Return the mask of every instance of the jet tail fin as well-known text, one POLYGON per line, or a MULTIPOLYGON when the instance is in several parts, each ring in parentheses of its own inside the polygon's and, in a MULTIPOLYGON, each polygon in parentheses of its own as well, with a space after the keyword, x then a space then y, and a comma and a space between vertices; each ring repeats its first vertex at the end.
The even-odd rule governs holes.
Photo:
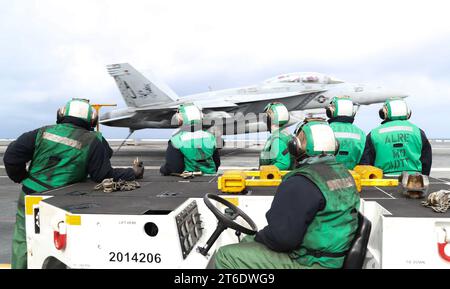
POLYGON ((108 65, 107 68, 110 75, 114 78, 119 89, 128 107, 140 107, 149 105, 169 103, 178 100, 178 97, 174 91, 169 88, 166 84, 151 74, 149 76, 149 80, 145 77, 128 63, 122 63, 120 64, 116 64, 108 65))

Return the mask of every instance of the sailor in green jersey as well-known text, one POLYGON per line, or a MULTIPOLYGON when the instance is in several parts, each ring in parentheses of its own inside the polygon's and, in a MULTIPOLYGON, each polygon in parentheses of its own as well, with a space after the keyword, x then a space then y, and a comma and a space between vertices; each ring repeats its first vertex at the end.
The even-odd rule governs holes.
POLYGON ((326 114, 329 119, 328 121, 335 134, 340 146, 336 156, 336 161, 345 165, 348 169, 352 170, 360 161, 364 150, 366 139, 366 135, 360 128, 353 124, 356 113, 356 110, 352 100, 348 97, 344 96, 342 97, 334 97, 326 110, 326 114))
POLYGON ((43 127, 23 134, 8 146, 4 156, 5 169, 10 179, 17 183, 22 183, 22 191, 19 198, 14 233, 13 232, 12 269, 25 269, 27 265, 27 249, 25 223, 24 196, 71 184, 85 180, 88 175, 96 182, 100 182, 107 178, 130 180, 143 177, 143 167, 137 167, 126 169, 112 169, 110 161, 112 151, 108 144, 101 134, 93 131, 98 119, 95 109, 90 105, 88 100, 74 99, 58 110, 57 117, 57 124, 43 127), (28 171, 25 166, 31 161, 28 171))
POLYGON ((432 151, 431 146, 423 130, 408 121, 412 113, 404 99, 388 99, 378 113, 383 121, 381 125, 370 132, 367 137, 364 153, 360 164, 373 165, 383 170, 385 174, 397 176, 405 171, 413 173, 416 172, 426 175, 430 174, 432 162, 432 151))
POLYGON ((360 199, 353 179, 348 170, 341 164, 336 162, 334 155, 337 148, 337 142, 331 128, 324 119, 308 119, 297 127, 295 136, 289 145, 291 154, 299 160, 299 166, 287 175, 278 188, 270 208, 266 215, 268 225, 253 237, 247 236, 238 244, 229 245, 219 248, 215 256, 215 267, 221 269, 272 269, 293 268, 297 269, 320 268, 341 268, 358 226, 357 215, 360 199))
POLYGON ((180 106, 173 119, 180 127, 169 140, 166 152, 166 162, 161 166, 160 171, 162 175, 180 174, 184 172, 201 172, 204 174, 215 174, 220 166, 220 158, 218 150, 216 147, 216 139, 214 135, 206 131, 202 130, 202 112, 198 107, 190 103, 180 105, 180 106))
POLYGON ((281 170, 288 170, 292 169, 294 165, 294 161, 288 151, 288 143, 292 137, 290 132, 284 127, 289 121, 290 116, 286 107, 281 103, 271 103, 266 106, 265 111, 267 115, 267 127, 271 134, 264 146, 260 154, 259 165, 274 165, 281 170))

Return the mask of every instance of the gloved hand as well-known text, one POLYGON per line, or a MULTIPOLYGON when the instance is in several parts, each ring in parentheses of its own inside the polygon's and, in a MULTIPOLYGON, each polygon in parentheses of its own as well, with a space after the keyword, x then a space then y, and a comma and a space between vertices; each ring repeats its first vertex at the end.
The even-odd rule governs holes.
POLYGON ((144 174, 144 166, 142 161, 138 161, 140 160, 137 158, 133 161, 133 165, 132 167, 134 171, 136 180, 137 179, 142 179, 144 174))

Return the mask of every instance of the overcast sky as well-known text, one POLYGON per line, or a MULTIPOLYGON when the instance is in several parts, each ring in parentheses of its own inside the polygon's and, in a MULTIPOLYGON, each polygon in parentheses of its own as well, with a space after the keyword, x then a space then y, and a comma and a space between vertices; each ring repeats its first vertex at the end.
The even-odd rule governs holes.
MULTIPOLYGON (((158 75, 180 96, 205 91, 210 87, 220 89, 252 84, 278 74, 297 71, 318 71, 351 82, 377 84, 403 90, 410 95, 408 101, 413 111, 412 121, 425 130, 429 137, 450 137, 450 30, 450 1, 387 1, 383 0, 371 1, 285 1, 281 0, 267 1, 213 1, 85 0, 0 0, 0 83, 1 89, 0 122, 0 138, 14 138, 24 132, 55 121, 56 109, 72 97, 90 98, 92 102, 117 103, 119 107, 126 107, 112 78, 107 74, 105 65, 115 63, 128 62, 144 73, 150 71, 158 75)), ((377 113, 379 105, 361 109, 357 117, 357 124, 367 131, 379 124, 377 113)), ((138 138, 166 137, 170 133, 154 130, 145 130, 137 133, 138 138)), ((105 128, 103 133, 110 138, 126 137, 127 129, 105 128)))

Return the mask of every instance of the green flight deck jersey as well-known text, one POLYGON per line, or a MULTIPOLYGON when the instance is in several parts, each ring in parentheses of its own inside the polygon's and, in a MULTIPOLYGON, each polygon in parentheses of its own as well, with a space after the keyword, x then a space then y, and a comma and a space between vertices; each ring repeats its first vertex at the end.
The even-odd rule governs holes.
POLYGON ((359 208, 360 198, 356 188, 354 180, 346 168, 341 164, 336 162, 334 158, 325 158, 314 163, 302 165, 285 176, 285 180, 295 175, 301 175, 307 178, 311 181, 320 189, 326 202, 325 208, 317 212, 311 224, 309 225, 300 248, 291 254, 291 258, 295 258, 301 265, 312 266, 316 263, 324 267, 331 268, 341 268, 348 250, 355 235, 358 225, 357 213, 359 208))
POLYGON ((173 136, 172 135, 171 142, 175 148, 180 150, 184 157, 185 171, 194 172, 200 171, 205 174, 216 174, 216 166, 213 157, 214 152, 216 148, 216 140, 214 135, 206 131, 200 130, 193 132, 181 130, 173 136))
POLYGON ((422 172, 421 154, 422 150, 422 143, 421 132, 418 127, 406 120, 393 120, 385 123, 371 131, 371 138, 376 154, 374 165, 375 166, 383 170, 384 173, 391 174, 400 174, 404 171, 413 172, 422 172))
POLYGON ((330 125, 334 132, 336 138, 339 142, 339 150, 336 156, 336 161, 345 165, 347 169, 352 170, 360 161, 364 151, 366 139, 365 133, 359 128, 351 123, 339 122, 331 122, 330 125))

